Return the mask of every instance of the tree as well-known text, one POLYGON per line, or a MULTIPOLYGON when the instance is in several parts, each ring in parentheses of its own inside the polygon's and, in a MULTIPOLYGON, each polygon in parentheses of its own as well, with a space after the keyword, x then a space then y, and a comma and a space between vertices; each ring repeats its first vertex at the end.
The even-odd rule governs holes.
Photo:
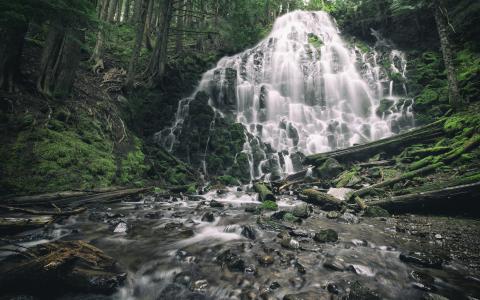
POLYGON ((161 18, 161 22, 156 34, 156 44, 151 56, 149 64, 146 71, 147 83, 148 86, 153 87, 159 86, 162 80, 165 73, 165 69, 167 60, 167 50, 169 35, 170 25, 172 17, 173 11, 173 0, 164 0, 161 8, 162 14, 161 18))
POLYGON ((133 83, 136 72, 136 68, 138 61, 139 55, 141 50, 143 37, 144 36, 145 24, 147 16, 147 12, 149 4, 153 2, 153 0, 139 0, 139 10, 136 16, 136 21, 135 19, 136 27, 136 31, 135 40, 134 44, 131 58, 129 64, 126 85, 130 89, 133 85, 133 83))
POLYGON ((455 66, 452 52, 452 48, 449 37, 448 30, 449 32, 448 17, 448 13, 446 9, 441 0, 435 0, 433 4, 434 15, 441 46, 447 76, 449 91, 449 100, 452 107, 457 108, 463 104, 463 101, 460 95, 457 78, 457 74, 455 66))

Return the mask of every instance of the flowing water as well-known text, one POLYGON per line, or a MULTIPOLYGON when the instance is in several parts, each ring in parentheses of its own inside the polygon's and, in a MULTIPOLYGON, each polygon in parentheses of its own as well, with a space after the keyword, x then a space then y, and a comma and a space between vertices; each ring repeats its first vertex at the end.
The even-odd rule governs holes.
MULTIPOLYGON (((227 191, 212 191, 201 197, 181 197, 147 196, 133 202, 129 200, 106 207, 102 206, 78 216, 72 216, 60 224, 54 224, 43 232, 39 230, 25 234, 25 244, 19 239, 18 243, 27 246, 58 238, 87 240, 113 257, 128 271, 127 284, 111 297, 79 295, 68 295, 62 299, 130 299, 159 300, 188 299, 282 299, 285 295, 304 293, 303 297, 287 299, 340 299, 347 295, 357 281, 364 287, 372 290, 384 299, 423 299, 430 292, 454 299, 473 299, 480 297, 479 279, 469 272, 466 265, 454 257, 446 261, 441 268, 422 267, 402 262, 399 258, 400 252, 427 251, 425 243, 418 243, 422 238, 404 233, 394 218, 374 219, 362 219, 347 212, 334 219, 327 218, 327 213, 314 208, 302 222, 292 222, 272 217, 273 212, 255 213, 253 208, 259 205, 255 194, 231 188, 227 191), (313 233, 329 228, 338 232, 339 240, 334 243, 318 243, 312 237, 313 233), (282 241, 286 236, 290 239, 286 246, 282 241)), ((291 211, 301 203, 292 196, 284 195, 277 200, 281 211, 291 211)), ((430 248, 442 249, 442 243, 434 240, 430 248)), ((479 228, 478 222, 468 221, 468 226, 479 228)))
MULTIPOLYGON (((307 155, 331 150, 386 137, 403 128, 413 125, 413 116, 411 110, 412 101, 405 101, 406 87, 403 83, 395 83, 387 74, 406 79, 406 60, 399 50, 388 50, 388 55, 379 62, 380 54, 374 49, 364 53, 354 45, 350 45, 344 41, 334 20, 326 12, 310 12, 296 11, 277 18, 270 34, 256 46, 237 55, 221 59, 215 68, 205 73, 195 93, 203 91, 208 93, 211 105, 219 115, 232 116, 235 121, 243 124, 250 136, 245 143, 269 145, 258 149, 252 160, 252 145, 245 145, 244 150, 249 156, 252 167, 252 179, 262 176, 265 172, 261 166, 268 162, 273 162, 279 166, 283 175, 296 171, 292 162, 291 154, 299 152, 307 155), (379 111, 382 101, 390 103, 390 109, 379 111)), ((184 121, 188 116, 188 106, 193 97, 180 101, 174 125, 156 136, 167 149, 173 150, 184 121)), ((382 48, 386 44, 377 33, 382 48)))

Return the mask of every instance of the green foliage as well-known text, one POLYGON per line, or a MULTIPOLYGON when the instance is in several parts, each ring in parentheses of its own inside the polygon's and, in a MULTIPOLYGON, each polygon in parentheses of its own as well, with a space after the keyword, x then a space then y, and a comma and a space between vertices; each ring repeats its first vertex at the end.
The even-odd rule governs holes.
POLYGON ((235 186, 240 184, 240 183, 235 177, 228 175, 225 175, 217 177, 217 180, 222 184, 228 186, 235 186))
POLYGON ((270 210, 274 211, 278 210, 278 206, 276 202, 275 201, 267 200, 263 202, 262 203, 260 207, 260 208, 264 210, 270 210))
POLYGON ((120 165, 120 174, 119 183, 123 185, 129 184, 133 182, 137 182, 144 178, 144 173, 147 168, 145 165, 145 157, 142 151, 142 144, 141 140, 136 137, 133 137, 133 143, 134 149, 127 154, 126 158, 122 159, 120 165))
POLYGON ((314 34, 309 34, 308 36, 308 40, 309 44, 310 44, 314 47, 318 49, 323 45, 323 41, 317 36, 314 34))
POLYGON ((444 127, 445 132, 449 134, 453 134, 462 131, 468 131, 471 127, 479 133, 480 127, 480 116, 477 114, 473 114, 466 113, 462 114, 459 114, 451 117, 446 120, 444 127))

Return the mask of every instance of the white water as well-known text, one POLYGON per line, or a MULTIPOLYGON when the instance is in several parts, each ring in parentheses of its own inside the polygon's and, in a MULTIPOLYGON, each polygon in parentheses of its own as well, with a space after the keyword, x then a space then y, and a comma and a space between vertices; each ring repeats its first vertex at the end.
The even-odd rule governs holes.
MULTIPOLYGON (((335 21, 326 12, 310 12, 296 11, 278 18, 269 36, 254 47, 234 56, 221 59, 215 68, 204 74, 196 92, 205 90, 210 96, 210 105, 215 108, 216 113, 233 116, 237 122, 242 123, 251 135, 243 150, 249 157, 251 179, 263 176, 262 165, 276 165, 283 176, 295 171, 290 154, 297 152, 308 154, 324 152, 386 137, 392 135, 392 124, 402 117, 412 118, 410 107, 379 116, 375 112, 382 98, 387 98, 396 102, 401 95, 394 95, 394 82, 388 79, 377 62, 377 53, 362 54, 356 47, 348 46, 341 36, 335 21), (262 146, 252 150, 252 142, 260 144, 269 144, 274 151, 269 153, 262 146), (262 157, 261 161, 254 161, 252 152, 257 150, 255 158, 262 157), (318 37, 320 45, 311 42, 318 37)), ((188 114, 188 105, 193 97, 180 101, 174 125, 170 130, 159 133, 158 137, 167 149, 173 150, 175 138, 188 114)), ((390 54, 392 72, 400 74, 405 79, 406 64, 402 53, 395 50, 390 54), (400 62, 396 66, 395 59, 400 62)), ((406 86, 401 89, 406 93, 406 86)))

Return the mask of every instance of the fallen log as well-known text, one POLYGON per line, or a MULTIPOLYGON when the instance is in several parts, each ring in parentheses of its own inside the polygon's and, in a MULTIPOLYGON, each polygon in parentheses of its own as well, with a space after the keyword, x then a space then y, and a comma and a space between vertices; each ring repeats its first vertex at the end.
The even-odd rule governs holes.
POLYGON ((397 177, 390 180, 383 181, 379 183, 360 189, 351 193, 348 198, 350 199, 354 199, 358 196, 359 197, 366 195, 374 191, 374 190, 393 185, 396 183, 430 172, 444 165, 440 162, 414 171, 408 172, 402 175, 397 177))
POLYGON ((15 207, 0 205, 0 210, 3 210, 11 212, 21 212, 33 215, 40 215, 61 216, 68 216, 82 213, 87 209, 83 207, 74 210, 62 211, 41 211, 32 209, 15 207))
POLYGON ((51 243, 43 244, 27 250, 33 256, 12 255, 2 262, 0 269, 0 290, 5 293, 9 292, 13 293, 18 292, 42 296, 47 299, 52 299, 56 296, 66 292, 76 291, 84 293, 111 294, 125 281, 126 275, 117 265, 114 259, 106 255, 100 249, 81 241, 57 241, 51 243))
POLYGON ((385 209, 392 213, 423 212, 421 211, 432 212, 440 211, 451 212, 467 212, 479 215, 478 209, 480 206, 479 198, 480 200, 480 182, 475 183, 469 184, 430 191, 414 193, 410 194, 392 197, 382 200, 368 202, 368 206, 377 206, 385 209))
POLYGON ((431 124, 411 130, 407 132, 393 136, 388 138, 382 139, 369 143, 329 152, 311 155, 306 157, 304 161, 304 165, 309 165, 320 166, 327 158, 333 158, 342 163, 349 162, 357 160, 362 161, 378 153, 383 152, 391 154, 397 153, 409 145, 417 143, 424 143, 437 138, 443 134, 443 126, 445 122, 445 119, 441 119, 431 124))
POLYGON ((270 189, 263 183, 255 183, 253 187, 254 189, 258 194, 258 200, 261 202, 267 201, 267 200, 271 201, 275 201, 276 199, 274 195, 270 189))
MULTIPOLYGON (((145 188, 140 188, 117 190, 109 192, 92 193, 90 192, 83 194, 86 192, 76 192, 81 194, 76 194, 76 196, 69 196, 62 198, 52 197, 25 198, 21 197, 20 199, 16 198, 9 199, 4 202, 7 206, 22 207, 49 206, 56 205, 60 207, 70 207, 75 208, 89 203, 102 201, 108 203, 111 201, 115 201, 121 198, 141 193, 152 188, 150 186, 145 188)), ((55 195, 71 195, 71 192, 62 192, 55 195)), ((32 197, 36 196, 28 196, 32 197)))
POLYGON ((376 161, 361 163, 355 165, 362 168, 376 167, 379 166, 386 166, 395 164, 395 160, 379 160, 381 161, 376 161))
POLYGON ((343 207, 344 203, 343 201, 336 198, 331 195, 328 194, 314 189, 305 189, 300 193, 306 197, 306 202, 319 206, 323 209, 326 210, 339 210, 343 207))
POLYGON ((55 220, 52 216, 36 216, 34 217, 4 217, 0 218, 0 232, 4 234, 12 234, 40 227, 42 227, 51 223, 55 220))

